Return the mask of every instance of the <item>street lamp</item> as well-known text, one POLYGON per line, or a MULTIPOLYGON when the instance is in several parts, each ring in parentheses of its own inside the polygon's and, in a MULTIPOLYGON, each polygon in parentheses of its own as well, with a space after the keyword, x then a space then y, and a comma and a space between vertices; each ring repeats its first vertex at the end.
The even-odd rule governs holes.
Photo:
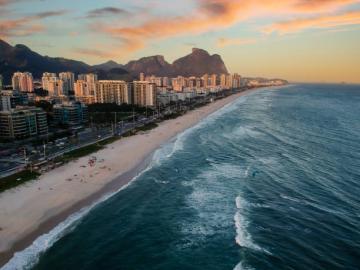
POLYGON ((43 148, 44 160, 46 157, 46 145, 44 141, 43 148))

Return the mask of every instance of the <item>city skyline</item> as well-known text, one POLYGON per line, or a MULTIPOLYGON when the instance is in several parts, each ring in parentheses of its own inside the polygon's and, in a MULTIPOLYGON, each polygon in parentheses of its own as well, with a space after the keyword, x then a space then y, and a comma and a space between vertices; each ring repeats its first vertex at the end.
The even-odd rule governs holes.
POLYGON ((211 0, 187 0, 180 3, 167 3, 161 0, 153 1, 120 1, 110 0, 98 2, 81 0, 74 2, 67 1, 58 2, 41 0, 22 1, 0 0, 0 38, 14 45, 20 43, 24 44, 43 55, 57 56, 80 60, 90 64, 101 63, 111 59, 123 65, 130 60, 152 55, 162 54, 170 62, 182 55, 188 53, 191 47, 199 47, 221 55, 231 73, 239 73, 245 76, 279 77, 292 81, 317 82, 340 82, 359 83, 360 57, 358 50, 360 43, 360 1, 352 0, 330 0, 326 1, 312 0, 307 1, 299 0, 264 1, 260 4, 253 1, 211 0))

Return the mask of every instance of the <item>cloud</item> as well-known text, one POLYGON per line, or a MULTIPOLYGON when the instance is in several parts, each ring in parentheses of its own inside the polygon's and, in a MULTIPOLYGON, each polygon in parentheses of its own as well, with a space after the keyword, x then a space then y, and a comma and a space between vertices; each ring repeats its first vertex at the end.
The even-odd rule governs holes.
POLYGON ((105 8, 95 9, 88 12, 86 17, 89 18, 93 18, 106 16, 111 15, 118 15, 122 16, 126 15, 126 16, 130 14, 129 12, 123 9, 114 7, 103 7, 105 8))
POLYGON ((0 6, 4 6, 10 4, 11 2, 11 0, 0 0, 0 6))
POLYGON ((238 46, 252 44, 254 44, 258 41, 255 39, 251 39, 233 38, 219 38, 217 41, 217 46, 219 47, 234 46, 238 46))
MULTIPOLYGON (((65 14, 68 11, 62 10, 58 11, 51 11, 43 12, 35 14, 18 19, 0 20, 0 38, 5 38, 17 36, 26 36, 45 31, 46 27, 39 23, 38 21, 49 17, 58 16, 65 14)), ((0 0, 4 2, 5 4, 4 0, 0 0)))
POLYGON ((29 17, 29 18, 38 19, 42 19, 50 17, 59 16, 63 15, 69 11, 66 10, 61 10, 57 11, 49 11, 38 13, 29 17))
POLYGON ((14 20, 0 21, 0 38, 4 38, 18 36, 27 36, 36 33, 41 32, 45 30, 44 26, 43 26, 39 24, 30 23, 30 19, 17 19, 19 20, 14 20))
MULTIPOLYGON (((176 36, 187 35, 195 35, 227 28, 241 22, 249 19, 280 14, 304 16, 311 14, 322 14, 328 12, 335 11, 354 3, 358 3, 360 0, 265 0, 261 1, 245 0, 241 1, 235 0, 197 0, 197 7, 192 13, 173 17, 151 17, 142 23, 134 26, 121 26, 124 24, 117 25, 114 23, 101 25, 97 24, 92 26, 92 30, 99 31, 116 39, 119 39, 122 44, 122 49, 131 52, 143 48, 150 42, 154 40, 176 36)), ((222 41, 221 44, 231 44, 244 42, 243 40, 222 41)))
POLYGON ((268 34, 276 32, 282 35, 292 33, 298 32, 306 29, 327 28, 338 27, 336 26, 353 25, 360 24, 360 11, 355 11, 353 12, 348 12, 336 15, 324 16, 323 15, 309 18, 304 18, 287 21, 273 24, 264 28, 263 32, 268 34))
POLYGON ((357 0, 306 0, 299 0, 301 1, 297 1, 294 5, 294 8, 300 11, 305 12, 313 12, 311 13, 324 11, 326 12, 333 11, 344 6, 360 2, 357 0))
POLYGON ((114 56, 114 53, 108 51, 104 51, 95 49, 79 48, 75 48, 73 51, 77 54, 94 57, 99 58, 110 58, 114 56))

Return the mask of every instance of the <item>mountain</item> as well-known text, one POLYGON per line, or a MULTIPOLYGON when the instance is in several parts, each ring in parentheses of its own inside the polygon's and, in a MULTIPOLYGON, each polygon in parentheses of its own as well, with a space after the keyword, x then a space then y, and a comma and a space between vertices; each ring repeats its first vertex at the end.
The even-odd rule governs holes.
POLYGON ((219 55, 210 55, 207 51, 197 48, 192 49, 192 53, 176 60, 171 64, 166 61, 163 56, 159 55, 141 58, 140 60, 131 61, 123 67, 135 76, 138 76, 142 72, 148 75, 165 76, 201 76, 205 74, 217 74, 228 73, 227 69, 223 61, 219 55))
POLYGON ((113 69, 119 68, 123 69, 124 67, 124 66, 115 62, 115 61, 110 60, 106 62, 101 64, 95 65, 94 65, 91 67, 95 70, 102 70, 107 71, 113 69))
POLYGON ((185 76, 201 76, 205 74, 219 74, 228 73, 226 66, 221 58, 218 54, 210 55, 207 51, 196 48, 192 48, 192 53, 188 55, 178 59, 174 61, 172 65, 174 74, 185 76))
POLYGON ((52 58, 47 56, 43 56, 33 51, 24 45, 17 45, 13 47, 4 41, 0 39, 0 74, 3 74, 5 83, 9 83, 11 79, 12 74, 17 71, 27 71, 32 73, 35 78, 40 78, 43 72, 53 72, 57 73, 65 71, 72 71, 76 73, 81 73, 89 71, 91 67, 83 62, 61 58, 52 58))
POLYGON ((44 72, 49 72, 58 73, 66 71, 70 71, 76 74, 93 72, 98 74, 98 79, 107 79, 112 80, 116 79, 131 80, 137 77, 142 72, 147 75, 166 76, 201 76, 205 74, 215 74, 228 73, 225 65, 219 54, 211 55, 205 50, 194 48, 191 54, 175 60, 172 64, 168 63, 162 55, 144 57, 138 60, 131 61, 124 66, 111 60, 102 64, 92 66, 80 61, 56 57, 43 56, 33 51, 24 45, 20 45, 12 46, 6 42, 0 39, 0 74, 3 75, 5 84, 10 84, 12 74, 17 71, 26 72, 31 72, 35 78, 39 79, 44 72))
POLYGON ((0 74, 3 75, 5 84, 10 84, 12 75, 15 72, 20 71, 25 72, 23 71, 31 72, 35 78, 40 78, 44 72, 49 72, 58 73, 66 71, 70 71, 76 74, 94 72, 98 74, 99 79, 110 79, 129 78, 129 73, 121 67, 122 66, 112 61, 96 66, 91 66, 83 62, 64 58, 54 58, 46 56, 43 56, 33 51, 24 45, 19 45, 13 46, 0 39, 0 74), (104 71, 111 71, 112 72, 106 72, 104 71))
POLYGON ((157 56, 144 57, 138 60, 131 61, 123 67, 127 70, 132 74, 136 76, 143 72, 144 73, 148 75, 165 76, 171 76, 173 72, 172 71, 172 67, 166 60, 165 62, 164 56, 160 55, 155 55, 157 56))
POLYGON ((102 80, 120 80, 131 81, 135 79, 137 79, 132 75, 129 72, 123 68, 121 68, 117 67, 119 68, 103 69, 94 69, 91 71, 97 74, 99 79, 102 80))

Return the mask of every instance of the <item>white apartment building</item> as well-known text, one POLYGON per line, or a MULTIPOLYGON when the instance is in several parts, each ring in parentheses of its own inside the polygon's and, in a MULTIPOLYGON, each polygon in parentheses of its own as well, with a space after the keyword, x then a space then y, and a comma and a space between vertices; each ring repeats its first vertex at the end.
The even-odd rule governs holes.
POLYGON ((31 73, 27 72, 21 73, 23 72, 17 72, 13 74, 12 81, 12 86, 15 91, 28 92, 33 92, 34 90, 34 88, 33 77, 31 73))
POLYGON ((115 103, 119 105, 123 104, 124 103, 130 104, 131 102, 131 93, 129 85, 125 81, 117 80, 98 80, 96 86, 95 95, 95 99, 97 103, 115 103))

